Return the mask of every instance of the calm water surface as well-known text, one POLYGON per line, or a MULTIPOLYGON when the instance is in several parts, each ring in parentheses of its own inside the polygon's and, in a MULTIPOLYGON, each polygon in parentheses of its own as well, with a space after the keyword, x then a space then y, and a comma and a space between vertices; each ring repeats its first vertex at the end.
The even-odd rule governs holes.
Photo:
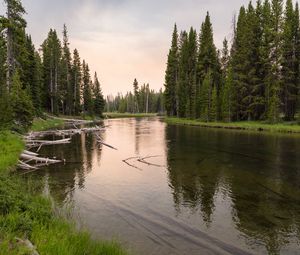
POLYGON ((75 213, 96 238, 117 240, 134 254, 292 254, 300 254, 300 137, 207 129, 196 127, 168 126, 158 118, 146 118, 144 119, 125 119, 107 120, 104 125, 110 125, 102 136, 105 142, 119 148, 115 151, 98 145, 93 134, 73 136, 71 144, 42 148, 41 154, 67 159, 68 164, 52 166, 41 170, 35 174, 43 177, 46 189, 59 205, 73 205, 75 213), (133 158, 127 162, 133 166, 126 165, 122 160, 137 156, 146 158, 144 164, 133 158))

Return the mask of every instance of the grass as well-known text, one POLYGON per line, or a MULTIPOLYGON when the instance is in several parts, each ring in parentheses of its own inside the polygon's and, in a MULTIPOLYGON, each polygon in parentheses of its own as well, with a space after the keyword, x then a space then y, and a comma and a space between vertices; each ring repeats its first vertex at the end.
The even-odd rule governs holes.
POLYGON ((150 117, 154 117, 158 115, 155 113, 125 113, 121 113, 113 112, 111 113, 103 113, 103 116, 106 118, 112 119, 119 118, 137 118, 150 117))
POLYGON ((214 128, 234 129, 238 130, 261 131, 273 132, 288 133, 300 133, 300 125, 294 122, 286 122, 275 124, 270 124, 265 122, 259 121, 254 121, 234 122, 230 123, 218 122, 202 122, 198 120, 194 120, 179 118, 171 118, 167 117, 166 119, 165 117, 165 122, 169 124, 184 125, 196 126, 214 128))
POLYGON ((33 131, 41 131, 46 130, 57 127, 60 127, 64 125, 64 121, 59 119, 51 119, 49 118, 45 120, 40 118, 35 118, 37 119, 34 119, 31 129, 33 131))
POLYGON ((20 154, 24 148, 24 144, 18 135, 12 133, 8 131, 4 131, 0 132, 0 174, 3 172, 8 170, 16 165, 18 161, 18 158, 20 154))
MULTIPOLYGON (((126 253, 119 245, 113 242, 105 242, 93 240, 87 231, 79 231, 74 223, 57 214, 54 209, 50 199, 42 195, 43 185, 42 180, 34 180, 23 177, 21 177, 11 170, 17 163, 19 155, 24 148, 24 144, 19 136, 8 131, 2 131, 0 134, 0 255, 4 255, 8 254, 15 255, 25 255, 33 253, 23 244, 18 242, 16 238, 23 240, 30 240, 34 245, 39 254, 56 255, 90 254, 113 255, 125 255, 126 253)), ((54 124, 51 120, 50 123, 36 124, 35 129, 44 129, 45 126, 52 126, 54 124)))

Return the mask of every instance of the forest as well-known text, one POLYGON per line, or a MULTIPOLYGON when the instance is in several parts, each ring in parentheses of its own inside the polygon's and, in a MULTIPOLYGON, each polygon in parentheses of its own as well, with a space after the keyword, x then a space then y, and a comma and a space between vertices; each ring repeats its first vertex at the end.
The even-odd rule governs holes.
POLYGON ((26 21, 24 18, 25 10, 20 1, 16 0, 5 0, 7 11, 7 16, 1 16, 0 29, 0 128, 14 128, 21 127, 27 129, 31 124, 34 116, 40 116, 44 111, 54 114, 75 115, 84 114, 101 116, 105 105, 105 101, 102 92, 100 83, 96 72, 92 77, 88 63, 80 58, 79 51, 76 49, 71 53, 67 27, 63 25, 62 38, 61 40, 56 30, 50 29, 47 38, 42 42, 41 48, 36 49, 33 43, 30 35, 26 33, 26 21))
POLYGON ((127 92, 125 96, 119 92, 117 96, 109 95, 106 99, 105 112, 133 113, 164 113, 164 108, 163 93, 162 88, 159 92, 155 92, 152 88, 151 90, 149 83, 141 85, 139 88, 139 84, 137 80, 138 79, 134 79, 133 86, 133 92, 127 92))
POLYGON ((283 0, 258 0, 255 5, 250 1, 247 7, 242 6, 237 16, 233 18, 233 25, 232 38, 224 38, 223 49, 217 50, 215 45, 212 25, 209 12, 202 24, 200 34, 192 27, 189 31, 183 31, 179 33, 175 24, 170 51, 169 50, 165 80, 165 106, 168 116, 195 119, 207 122, 222 121, 226 122, 264 120, 270 123, 277 123, 281 121, 293 121, 299 119, 300 100, 299 96, 300 80, 300 40, 299 9, 298 2, 294 5, 292 0, 287 0, 284 4, 283 0))

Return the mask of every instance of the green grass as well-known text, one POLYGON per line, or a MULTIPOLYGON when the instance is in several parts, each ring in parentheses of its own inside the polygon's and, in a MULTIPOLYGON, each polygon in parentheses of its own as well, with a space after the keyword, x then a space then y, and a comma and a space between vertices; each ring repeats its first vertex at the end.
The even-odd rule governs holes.
POLYGON ((134 113, 136 114, 130 113, 118 113, 114 112, 112 113, 103 113, 103 116, 106 118, 112 119, 117 118, 137 118, 150 117, 154 117, 158 115, 155 113, 134 113))
POLYGON ((185 119, 179 118, 171 118, 167 117, 166 119, 165 117, 165 122, 169 124, 184 125, 196 126, 213 128, 217 128, 232 129, 240 130, 261 131, 275 132, 286 133, 300 133, 300 125, 294 122, 286 122, 275 124, 269 124, 265 122, 257 121, 234 122, 230 123, 218 122, 203 122, 196 120, 185 119))
POLYGON ((14 167, 18 161, 19 156, 22 151, 24 148, 24 144, 18 135, 12 133, 8 131, 3 131, 1 132, 0 133, 0 174, 4 171, 6 171, 12 167, 14 167))
MULTIPOLYGON (((17 242, 16 237, 24 240, 28 239, 34 244, 39 254, 54 255, 92 254, 111 255, 125 255, 126 253, 119 245, 114 242, 105 242, 93 240, 88 232, 83 230, 79 231, 74 223, 57 214, 54 209, 50 199, 42 195, 43 187, 44 186, 42 180, 34 180, 19 176, 16 172, 10 171, 17 163, 19 155, 24 148, 24 145, 20 136, 13 134, 9 131, 2 131, 0 134, 0 255, 24 255, 31 254, 27 247, 21 243, 17 242)), ((40 129, 41 125, 36 125, 36 129, 40 129)))
POLYGON ((49 119, 51 118, 46 119, 36 118, 38 119, 34 119, 31 129, 33 131, 40 131, 47 130, 53 128, 60 127, 64 125, 64 121, 59 119, 49 119))

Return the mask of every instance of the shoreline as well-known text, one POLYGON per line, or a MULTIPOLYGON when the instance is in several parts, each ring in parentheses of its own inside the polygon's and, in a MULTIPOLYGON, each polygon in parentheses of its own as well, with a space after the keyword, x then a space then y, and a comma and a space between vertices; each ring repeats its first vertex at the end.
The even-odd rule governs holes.
POLYGON ((300 125, 295 124, 286 122, 275 124, 269 124, 262 122, 257 121, 249 122, 248 121, 242 122, 233 122, 229 123, 221 122, 203 122, 196 120, 187 119, 172 117, 165 117, 164 120, 167 124, 172 125, 192 126, 205 128, 224 129, 230 130, 249 131, 275 133, 296 134, 300 134, 300 125))
MULTIPOLYGON (((0 254, 36 254, 33 252, 38 252, 38 254, 60 254, 64 255, 79 254, 93 254, 124 255, 128 253, 118 243, 111 241, 94 240, 86 229, 78 229, 74 220, 67 219, 61 213, 57 213, 50 198, 43 195, 43 185, 42 180, 21 177, 15 170, 21 153, 24 150, 25 146, 21 136, 10 131, 0 131, 0 216, 0 254)), ((37 119, 34 122, 31 130, 39 131, 57 127, 64 125, 64 121, 48 119, 47 120, 37 119)))

